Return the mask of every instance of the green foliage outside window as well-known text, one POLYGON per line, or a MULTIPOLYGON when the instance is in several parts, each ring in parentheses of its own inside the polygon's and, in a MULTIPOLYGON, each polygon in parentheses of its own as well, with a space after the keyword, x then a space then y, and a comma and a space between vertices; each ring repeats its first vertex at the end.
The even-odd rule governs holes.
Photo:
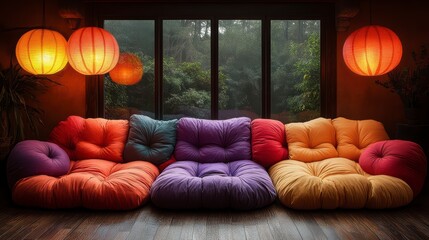
POLYGON ((301 56, 294 65, 294 69, 293 74, 298 80, 293 87, 296 91, 297 94, 288 98, 288 104, 290 109, 295 113, 308 110, 320 111, 320 46, 320 37, 316 34, 311 34, 308 40, 301 44, 294 44, 292 49, 293 53, 297 54, 299 49, 303 50, 301 56))
MULTIPOLYGON (((299 119, 298 115, 303 112, 310 113, 305 117, 310 118, 320 116, 320 22, 311 20, 281 21, 271 21, 271 112, 278 115, 287 114, 286 118, 278 118, 284 122, 304 119, 299 119)), ((211 96, 210 51, 210 34, 209 21, 199 20, 176 20, 167 22, 164 27, 163 94, 164 113, 181 115, 190 112, 196 117, 210 116, 211 96)), ((219 38, 219 73, 219 109, 245 109, 260 114, 261 110, 261 49, 254 50, 254 46, 260 46, 261 36, 260 21, 250 20, 220 21, 219 38)), ((122 25, 111 19, 110 31, 117 37, 122 51, 126 51, 139 55, 144 65, 144 75, 142 81, 133 86, 121 86, 112 82, 106 74, 105 81, 105 101, 106 117, 117 118, 126 118, 126 116, 111 110, 127 108, 128 114, 140 112, 149 115, 154 113, 154 66, 153 51, 146 45, 153 46, 153 40, 140 32, 153 32, 153 25, 147 25, 145 30, 129 31, 127 27, 136 28, 131 21, 125 21, 122 25), (126 33, 133 34, 131 38, 126 33)))

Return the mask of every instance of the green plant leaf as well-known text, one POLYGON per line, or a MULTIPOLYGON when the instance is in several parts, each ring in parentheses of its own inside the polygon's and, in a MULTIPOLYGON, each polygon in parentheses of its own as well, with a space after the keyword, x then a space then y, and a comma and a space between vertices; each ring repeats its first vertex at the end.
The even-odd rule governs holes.
POLYGON ((37 75, 23 74, 21 67, 17 64, 13 65, 11 61, 10 67, 0 71, 0 108, 2 128, 2 133, 1 137, 10 139, 12 145, 26 138, 28 131, 30 131, 37 136, 39 132, 38 129, 38 125, 43 125, 42 114, 43 116, 43 111, 39 105, 38 96, 48 91, 51 86, 61 86, 61 84, 46 77, 37 75))

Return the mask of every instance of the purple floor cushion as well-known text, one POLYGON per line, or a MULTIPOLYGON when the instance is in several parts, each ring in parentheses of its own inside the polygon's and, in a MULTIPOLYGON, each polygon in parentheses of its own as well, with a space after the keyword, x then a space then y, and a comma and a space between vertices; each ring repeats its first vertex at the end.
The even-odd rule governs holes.
POLYGON ((250 209, 259 208, 268 205, 274 201, 276 197, 276 193, 272 182, 270 178, 263 167, 252 161, 248 160, 239 160, 234 162, 224 163, 201 163, 190 161, 178 161, 166 168, 156 180, 151 189, 151 194, 152 202, 159 207, 175 209, 192 208, 217 208, 250 209))
POLYGON ((250 119, 245 117, 223 120, 209 120, 190 118, 180 118, 177 127, 177 140, 174 154, 177 161, 165 169, 155 181, 151 189, 151 198, 153 203, 159 207, 176 209, 183 208, 225 208, 246 209, 259 208, 267 205, 275 201, 276 193, 272 181, 264 168, 251 160, 250 125, 250 119))

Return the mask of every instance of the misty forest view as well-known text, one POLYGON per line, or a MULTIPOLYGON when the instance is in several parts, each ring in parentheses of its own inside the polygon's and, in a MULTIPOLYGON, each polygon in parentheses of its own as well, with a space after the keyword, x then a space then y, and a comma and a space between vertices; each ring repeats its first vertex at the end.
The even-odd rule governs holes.
MULTIPOLYGON (((295 121, 305 121, 320 116, 320 20, 271 20, 271 71, 270 75, 271 117, 285 123, 295 121)), ((163 62, 162 93, 163 119, 178 118, 184 116, 203 118, 210 118, 211 98, 211 20, 163 20, 163 62)), ((262 24, 260 20, 219 20, 218 51, 219 70, 218 75, 218 115, 220 119, 242 116, 253 118, 262 117, 262 24)), ((155 25, 153 20, 105 20, 104 27, 116 37, 121 51, 135 54, 143 61, 144 73, 142 80, 136 85, 126 86, 115 84, 106 73, 104 82, 105 118, 127 118, 134 112, 154 117, 155 107, 155 80, 154 67, 155 25)))

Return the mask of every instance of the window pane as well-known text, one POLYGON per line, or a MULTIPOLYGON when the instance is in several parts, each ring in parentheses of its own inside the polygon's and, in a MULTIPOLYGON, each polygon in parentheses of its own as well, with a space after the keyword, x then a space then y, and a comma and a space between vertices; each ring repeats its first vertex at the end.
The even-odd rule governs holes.
POLYGON ((144 114, 153 117, 155 108, 154 103, 154 20, 104 20, 104 28, 113 34, 118 42, 121 53, 131 53, 138 57, 143 62, 143 76, 141 80, 133 85, 123 85, 113 82, 109 74, 105 74, 104 84, 105 117, 115 119, 128 119, 130 115, 135 113, 144 114))
POLYGON ((261 20, 220 20, 219 23, 219 119, 224 119, 241 116, 247 116, 253 119, 261 116, 262 97, 261 96, 261 52, 261 20))
POLYGON ((285 123, 296 121, 306 121, 320 116, 320 20, 273 20, 271 23, 271 118, 280 120, 285 123))
POLYGON ((210 43, 210 20, 163 20, 163 105, 164 109, 163 118, 165 119, 178 118, 184 116, 203 118, 210 118, 211 114, 211 79, 210 62, 211 58, 210 43))

